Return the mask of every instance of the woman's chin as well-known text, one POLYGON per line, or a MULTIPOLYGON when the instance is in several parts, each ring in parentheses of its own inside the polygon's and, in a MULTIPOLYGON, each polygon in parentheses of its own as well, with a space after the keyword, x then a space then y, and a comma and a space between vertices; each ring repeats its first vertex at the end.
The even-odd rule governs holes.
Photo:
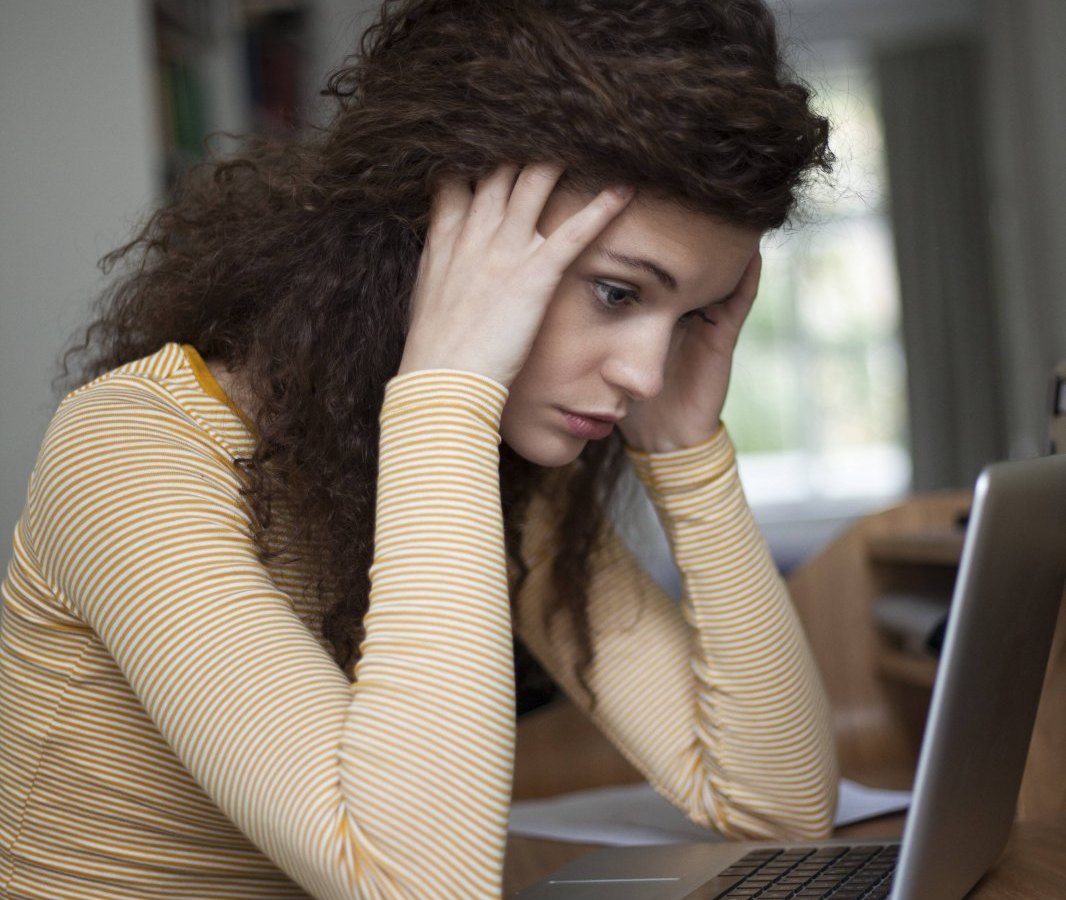
POLYGON ((504 438, 511 450, 530 463, 547 468, 554 468, 568 465, 578 458, 585 446, 586 441, 572 436, 520 435, 513 439, 505 434, 504 438))

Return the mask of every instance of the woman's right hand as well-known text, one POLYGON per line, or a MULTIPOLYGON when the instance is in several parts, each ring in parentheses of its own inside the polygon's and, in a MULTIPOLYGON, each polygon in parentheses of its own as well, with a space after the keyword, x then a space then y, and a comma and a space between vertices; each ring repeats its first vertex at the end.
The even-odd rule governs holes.
POLYGON ((410 322, 399 374, 428 369, 451 369, 481 373, 509 387, 525 361, 549 304, 565 270, 627 204, 634 193, 629 188, 611 188, 603 191, 544 238, 535 227, 562 172, 562 167, 535 163, 522 168, 507 163, 479 182, 473 191, 467 182, 453 178, 442 183, 434 197, 427 238, 412 296, 410 322))

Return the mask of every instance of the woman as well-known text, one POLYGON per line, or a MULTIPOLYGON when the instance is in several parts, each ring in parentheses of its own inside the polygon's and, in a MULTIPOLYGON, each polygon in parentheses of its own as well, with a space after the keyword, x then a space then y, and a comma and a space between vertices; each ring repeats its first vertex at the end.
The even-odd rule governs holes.
POLYGON ((807 92, 784 75, 771 17, 759 0, 506 0, 390 0, 364 40, 362 57, 330 80, 337 115, 314 140, 254 150, 196 173, 110 263, 125 262, 84 342, 86 383, 61 403, 35 467, 4 588, 0 680, 0 878, 9 897, 486 897, 499 895, 513 748, 514 633, 655 785, 694 820, 731 836, 822 836, 830 827, 836 779, 826 703, 794 612, 744 502, 729 439, 719 421, 735 339, 757 291, 760 235, 786 221, 806 173, 829 166, 825 121, 810 112, 807 92), (668 531, 685 586, 681 607, 664 596, 604 523, 612 483, 627 459, 644 483, 668 531))

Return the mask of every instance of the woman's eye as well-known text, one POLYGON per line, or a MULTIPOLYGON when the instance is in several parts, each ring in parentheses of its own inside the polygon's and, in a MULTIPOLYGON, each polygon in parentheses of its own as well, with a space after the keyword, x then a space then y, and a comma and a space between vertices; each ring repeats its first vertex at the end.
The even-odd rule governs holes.
POLYGON ((611 309, 622 307, 639 299, 636 290, 601 281, 595 281, 592 286, 597 297, 604 306, 611 309))

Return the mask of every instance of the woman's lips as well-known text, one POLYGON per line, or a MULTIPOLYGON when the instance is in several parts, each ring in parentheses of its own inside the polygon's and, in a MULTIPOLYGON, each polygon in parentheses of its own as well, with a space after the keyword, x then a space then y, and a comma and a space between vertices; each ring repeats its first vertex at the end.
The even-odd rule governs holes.
POLYGON ((606 420, 594 418, 566 410, 562 410, 563 417, 568 429, 574 436, 587 440, 596 440, 605 438, 613 431, 615 422, 606 420))

